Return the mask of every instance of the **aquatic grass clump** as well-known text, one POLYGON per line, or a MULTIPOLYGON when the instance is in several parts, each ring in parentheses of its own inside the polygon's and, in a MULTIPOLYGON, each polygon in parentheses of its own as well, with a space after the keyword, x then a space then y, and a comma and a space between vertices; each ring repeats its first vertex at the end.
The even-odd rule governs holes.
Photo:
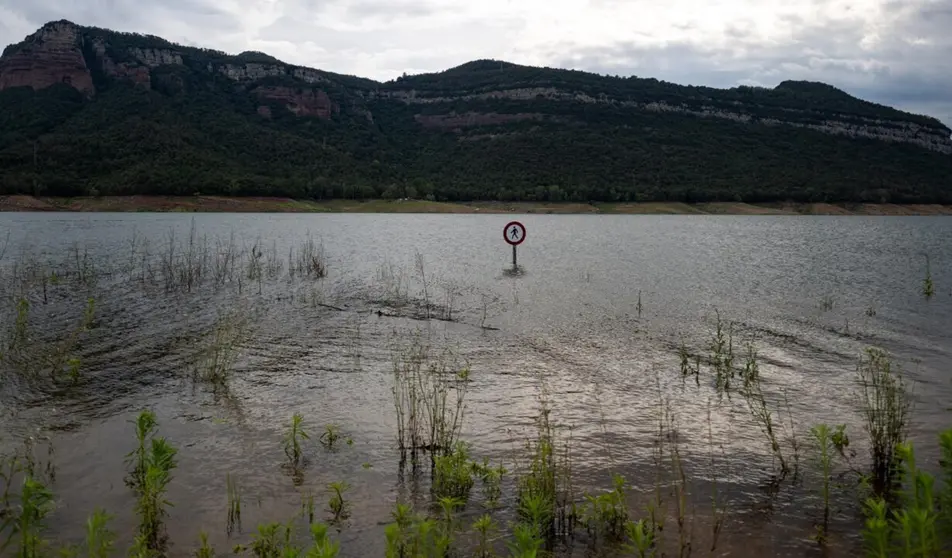
POLYGON ((430 452, 432 457, 438 454, 447 454, 452 451, 462 428, 469 375, 468 368, 456 365, 449 350, 436 356, 429 345, 423 343, 419 335, 415 335, 410 345, 401 350, 394 351, 393 360, 394 382, 392 390, 397 417, 398 443, 403 459, 408 451, 415 456, 415 451, 422 450, 430 452))
POLYGON ((157 437, 157 422, 154 413, 147 410, 141 412, 134 421, 137 444, 136 449, 126 456, 126 463, 132 467, 126 482, 135 490, 137 498, 135 510, 140 519, 137 536, 139 553, 161 552, 164 548, 163 518, 167 514, 166 509, 172 504, 165 499, 167 486, 171 479, 171 472, 177 465, 176 458, 177 450, 164 438, 157 437))
POLYGON ((289 271, 292 276, 296 275, 301 277, 314 278, 324 278, 327 274, 327 263, 323 244, 317 244, 309 233, 296 252, 292 248, 289 253, 289 271))
POLYGON ((344 493, 351 487, 345 482, 339 481, 328 484, 328 488, 332 493, 328 503, 329 508, 333 515, 333 521, 338 522, 349 517, 349 504, 344 497, 344 493))
POLYGON ((166 537, 164 531, 163 519, 167 514, 166 508, 172 504, 164 498, 168 484, 171 480, 171 472, 177 465, 175 458, 177 450, 163 438, 155 438, 151 439, 151 447, 146 460, 146 471, 143 484, 137 489, 138 497, 135 508, 139 521, 138 535, 144 548, 151 552, 162 552, 165 547, 166 537))
POLYGON ((894 366, 888 353, 878 348, 867 348, 865 357, 861 358, 857 370, 857 379, 860 387, 861 411, 865 420, 864 426, 870 441, 872 487, 877 494, 882 494, 891 490, 892 483, 899 470, 896 450, 906 439, 911 400, 906 388, 904 378, 899 367, 894 366))
POLYGON ((303 426, 303 416, 299 413, 294 413, 291 418, 291 422, 284 436, 284 448, 285 454, 288 459, 288 463, 295 471, 304 464, 303 446, 302 441, 310 438, 303 426))
POLYGON ((113 555, 117 535, 109 529, 108 524, 114 517, 98 507, 87 520, 85 534, 85 540, 83 545, 72 545, 59 549, 60 558, 103 558, 107 558, 113 555))
POLYGON ((547 540, 571 534, 574 529, 576 515, 572 484, 572 470, 568 441, 560 444, 555 432, 555 426, 550 419, 551 411, 548 406, 546 389, 543 385, 540 401, 541 410, 536 420, 536 439, 527 441, 528 463, 517 480, 517 515, 521 521, 533 527, 540 536, 547 540))
POLYGON ((0 554, 4 553, 11 546, 15 549, 17 558, 40 558, 46 555, 44 550, 48 543, 42 538, 43 527, 43 521, 53 508, 53 496, 49 488, 27 471, 22 483, 17 504, 9 512, 5 517, 0 516, 0 535, 4 535, 6 539, 0 540, 0 554))
POLYGON ((730 381, 735 376, 734 363, 733 338, 733 322, 724 323, 721 318, 719 312, 716 312, 716 320, 709 344, 709 364, 715 374, 716 386, 719 391, 727 393, 730 389, 730 381))
POLYGON ((926 266, 925 275, 923 280, 922 291, 923 294, 927 299, 932 297, 935 293, 934 283, 931 274, 931 270, 930 259, 928 255, 925 255, 926 266))
POLYGON ((216 388, 227 388, 233 369, 240 354, 240 346, 248 336, 246 318, 239 312, 219 314, 209 333, 205 337, 204 343, 198 354, 193 373, 195 378, 212 385, 216 388))
POLYGON ((498 525, 489 514, 484 514, 473 523, 472 528, 478 535, 477 546, 474 552, 474 558, 489 558, 495 555, 493 550, 492 539, 495 536, 499 529, 498 525))
POLYGON ((434 461, 432 490, 436 498, 452 497, 465 501, 468 497, 471 489, 474 484, 474 472, 478 466, 469 459, 468 446, 463 442, 458 442, 449 454, 436 456, 434 461))
POLYGON ((815 445, 820 474, 822 475, 822 490, 821 494, 823 505, 823 520, 818 530, 818 541, 823 542, 827 537, 829 525, 830 503, 830 484, 832 476, 832 470, 833 460, 837 452, 841 453, 847 442, 845 431, 845 425, 839 425, 833 430, 826 424, 819 424, 811 428, 810 432, 815 445))
POLYGON ((481 480, 484 499, 484 507, 491 509, 496 509, 499 505, 499 500, 502 494, 502 489, 501 485, 503 476, 508 472, 503 466, 492 467, 488 464, 488 460, 484 460, 482 464, 473 464, 474 472, 481 480))
POLYGON ((538 531, 536 526, 524 523, 518 523, 513 530, 513 539, 507 543, 511 558, 538 558, 541 554, 541 550, 544 540, 542 536, 538 531))
POLYGON ((952 519, 952 509, 943 505, 945 496, 952 490, 952 464, 947 459, 952 456, 952 430, 947 430, 940 435, 940 444, 943 457, 940 462, 944 485, 937 489, 935 476, 917 467, 913 447, 908 443, 902 443, 897 447, 898 459, 901 464, 899 498, 891 503, 882 496, 875 496, 866 500, 863 507, 865 518, 863 537, 867 556, 872 558, 911 557, 936 557, 947 556, 952 549, 952 540, 947 529, 952 519))
POLYGON ((328 449, 333 449, 335 445, 341 436, 338 425, 329 424, 325 426, 324 432, 319 439, 320 443, 328 449))
POLYGON ((241 496, 239 487, 230 473, 226 473, 226 480, 227 502, 227 510, 226 531, 230 536, 234 530, 241 531, 241 496))
POLYGON ((625 527, 629 517, 627 505, 625 499, 625 491, 626 483, 623 476, 615 474, 613 478, 613 489, 607 493, 596 495, 585 495, 585 504, 581 507, 580 520, 587 528, 594 538, 616 539, 621 537, 625 531, 625 527))

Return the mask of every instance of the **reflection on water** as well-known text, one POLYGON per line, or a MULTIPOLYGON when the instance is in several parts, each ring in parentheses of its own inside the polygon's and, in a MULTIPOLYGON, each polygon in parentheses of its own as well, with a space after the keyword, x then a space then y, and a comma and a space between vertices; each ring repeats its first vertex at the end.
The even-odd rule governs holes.
MULTIPOLYGON (((189 555, 202 528, 220 550, 245 540, 258 522, 289 520, 301 512, 302 495, 311 489, 325 514, 328 483, 347 480, 354 513, 337 534, 344 556, 383 556, 383 529, 395 501, 429 502, 429 473, 400 470, 392 396, 392 355, 416 332, 463 358, 472 369, 463 433, 475 456, 517 471, 525 440, 532 436, 543 385, 557 421, 570 436, 577 494, 610 489, 612 472, 626 476, 632 510, 643 510, 669 466, 655 463, 661 405, 670 406, 685 473, 695 549, 707 551, 713 537, 712 487, 728 515, 717 542, 718 552, 751 555, 802 555, 817 549, 810 539, 821 511, 807 433, 814 423, 846 424, 860 459, 865 452, 854 387, 856 360, 866 345, 888 348, 916 382, 912 437, 925 461, 935 462, 935 435, 949 423, 952 304, 952 220, 944 218, 580 216, 524 216, 530 239, 519 248, 520 275, 505 273, 512 253, 498 236, 507 216, 4 214, 0 221, 11 237, 3 258, 4 330, 14 327, 17 301, 29 276, 31 341, 50 344, 81 321, 89 296, 95 300, 95 323, 69 348, 82 364, 82 382, 69 386, 5 375, 0 391, 0 448, 8 450, 29 433, 46 432, 55 444, 57 506, 50 534, 65 541, 81 540, 85 517, 98 505, 114 513, 121 546, 131 544, 133 495, 123 483, 124 457, 135 443, 130 420, 143 407, 157 412, 161 432, 180 448, 180 463, 169 488, 171 555, 189 555), (719 395, 706 371, 698 384, 681 378, 679 351, 706 356, 716 313, 733 324, 738 356, 750 342, 759 354, 765 392, 787 436, 798 436, 802 453, 797 477, 772 484, 778 469, 744 399, 719 395), (197 362, 214 344, 215 325, 228 313, 243 316, 249 330, 238 345, 227 393, 193 381, 197 362), (301 487, 283 472, 282 434, 294 412, 302 413, 315 439, 327 424, 336 424, 354 443, 329 452, 312 440, 301 487), (329 273, 323 279, 292 272, 308 235, 321 242, 329 273), (243 489, 243 535, 226 536, 226 473, 243 489), (166 262, 190 259, 212 262, 191 275, 173 274, 166 262), (924 254, 929 254, 937 296, 923 299, 924 254), (229 263, 225 253, 244 254, 229 263)), ((854 488, 838 490, 829 546, 833 554, 856 552, 858 515, 854 488)), ((499 523, 514 521, 514 479, 506 475, 499 523)), ((589 553, 583 536, 562 553, 583 556, 589 553)), ((471 505, 461 514, 467 524, 483 512, 471 505)))

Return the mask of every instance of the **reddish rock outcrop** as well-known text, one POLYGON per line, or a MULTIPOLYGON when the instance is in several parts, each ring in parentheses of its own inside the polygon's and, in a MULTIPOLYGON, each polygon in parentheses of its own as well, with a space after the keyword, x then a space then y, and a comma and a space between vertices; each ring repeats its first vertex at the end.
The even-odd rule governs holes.
POLYGON ((339 107, 333 103, 327 94, 321 90, 308 89, 298 90, 290 87, 266 86, 255 89, 254 93, 260 98, 284 103, 286 108, 298 116, 315 116, 325 119, 329 119, 331 114, 339 111, 339 107))
POLYGON ((47 24, 35 33, 27 37, 24 42, 0 59, 0 91, 13 87, 28 86, 36 90, 46 88, 58 83, 65 83, 88 95, 92 95, 95 91, 91 75, 82 54, 82 38, 77 26, 68 22, 62 21, 47 24))

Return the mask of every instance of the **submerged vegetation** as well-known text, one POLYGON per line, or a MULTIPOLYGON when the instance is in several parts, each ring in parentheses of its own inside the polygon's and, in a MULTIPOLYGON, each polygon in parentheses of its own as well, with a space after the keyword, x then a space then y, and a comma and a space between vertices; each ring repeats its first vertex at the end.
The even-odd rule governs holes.
MULTIPOLYGON (((729 553, 724 542, 735 515, 745 513, 726 493, 737 460, 744 459, 742 475, 761 486, 769 508, 782 485, 798 492, 816 525, 815 544, 830 546, 852 536, 870 557, 944 557, 952 550, 952 429, 940 435, 938 463, 920 464, 910 442, 913 382, 887 351, 869 347, 850 376, 855 416, 834 425, 794 414, 786 384, 766 349, 745 325, 715 313, 707 333, 672 344, 668 372, 657 370, 658 401, 640 409, 657 426, 630 438, 602 416, 603 433, 579 444, 551 394, 554 378, 527 376, 539 399, 532 408, 505 409, 521 416, 526 428, 500 434, 511 446, 489 456, 473 435, 471 406, 488 375, 458 348, 424 328, 392 337, 386 367, 367 375, 383 385, 388 436, 397 475, 420 487, 409 495, 397 490, 390 522, 379 533, 387 558, 536 557, 570 554, 572 545, 589 546, 594 554, 652 557, 729 553), (714 423, 726 420, 752 440, 750 456, 733 457, 715 443, 714 423), (683 416, 673 396, 708 400, 707 423, 683 416), (608 450, 595 467, 582 460, 593 456, 593 438, 608 450), (695 442, 707 432, 707 447, 700 452, 695 442)), ((129 255, 113 267, 98 266, 77 246, 63 262, 53 264, 29 255, 4 270, 5 319, 0 330, 0 389, 27 383, 48 397, 70 397, 96 381, 97 355, 85 345, 117 316, 102 286, 135 287, 137 295, 199 302, 214 297, 233 301, 232 310, 192 316, 174 341, 184 345, 181 376, 174 376, 218 404, 237 405, 231 390, 256 368, 254 330, 263 322, 249 299, 269 304, 294 296, 302 308, 350 318, 343 353, 360 368, 360 316, 336 301, 323 279, 338 268, 330 266, 321 243, 308 236, 286 252, 261 241, 241 247, 234 237, 210 241, 193 228, 158 251, 133 236, 129 255), (44 321, 40 310, 61 303, 58 319, 44 321)), ((187 542, 167 528, 176 478, 195 464, 182 460, 193 447, 159 435, 159 417, 168 415, 158 404, 134 416, 124 451, 130 510, 91 508, 82 543, 55 541, 56 476, 51 453, 39 458, 45 440, 36 436, 0 462, 0 554, 29 558, 55 555, 102 558, 125 555, 148 558, 180 554, 187 542), (118 515, 135 516, 135 532, 119 533, 111 524, 118 515)), ((260 484, 242 472, 223 474, 224 531, 235 554, 276 558, 357 555, 334 540, 361 521, 366 488, 360 475, 377 480, 379 454, 354 456, 363 442, 345 416, 320 415, 295 400, 294 413, 285 410, 268 426, 270 467, 290 473, 291 481, 277 473, 269 482, 293 484, 295 512, 284 517, 262 517, 260 484), (331 460, 349 464, 329 471, 331 460)), ((495 302, 477 292, 478 304, 466 309, 459 286, 436 276, 419 254, 408 267, 381 264, 370 292, 376 316, 396 316, 429 326, 438 319, 468 325, 487 335, 486 319, 495 302)), ((195 525, 195 556, 221 556, 220 525, 195 525)), ((326 382, 327 401, 337 400, 339 386, 326 382)), ((839 308, 829 296, 824 312, 839 308)), ((222 489, 221 475, 211 483, 222 489)))

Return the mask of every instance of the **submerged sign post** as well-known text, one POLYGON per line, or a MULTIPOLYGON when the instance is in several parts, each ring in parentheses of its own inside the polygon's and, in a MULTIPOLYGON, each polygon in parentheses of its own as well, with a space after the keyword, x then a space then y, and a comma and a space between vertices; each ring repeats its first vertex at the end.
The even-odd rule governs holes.
POLYGON ((504 230, 504 238, 506 242, 512 246, 512 257, 513 269, 514 271, 518 269, 517 262, 517 246, 523 242, 526 236, 526 230, 524 225, 517 221, 512 221, 505 225, 504 230))

